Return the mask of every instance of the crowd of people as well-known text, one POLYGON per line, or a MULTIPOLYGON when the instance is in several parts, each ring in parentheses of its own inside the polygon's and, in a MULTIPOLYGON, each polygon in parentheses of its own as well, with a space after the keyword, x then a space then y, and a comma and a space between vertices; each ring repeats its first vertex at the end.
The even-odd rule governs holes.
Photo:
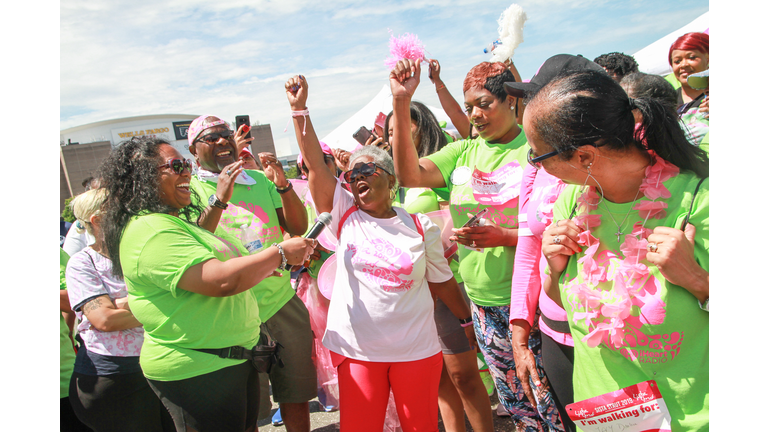
POLYGON ((76 220, 61 251, 61 430, 128 431, 256 431, 258 421, 272 416, 270 393, 288 431, 310 432, 309 403, 324 386, 320 364, 326 357, 336 380, 340 430, 382 432, 391 396, 402 431, 438 431, 438 414, 448 432, 464 432, 466 417, 474 431, 493 431, 493 410, 477 366, 478 351, 487 362, 503 415, 511 416, 518 431, 577 431, 568 405, 655 380, 670 430, 709 430, 709 328, 708 83, 708 34, 688 33, 671 45, 668 59, 674 73, 667 78, 640 72, 632 56, 614 52, 592 60, 564 53, 548 58, 530 80, 523 81, 512 62, 483 62, 470 68, 463 83, 463 109, 441 81, 439 61, 425 58, 436 94, 459 135, 444 130, 428 107, 412 98, 421 81, 422 60, 401 59, 390 72, 392 112, 377 117, 372 136, 351 152, 331 148, 317 138, 308 107, 309 81, 299 74, 286 81, 285 92, 301 154, 297 163, 307 188, 299 192, 274 155, 250 153, 247 131, 208 113, 192 121, 187 135, 191 161, 162 138, 134 138, 116 145, 85 192, 71 201, 76 220), (326 261, 335 263, 332 290, 323 306, 308 305, 326 261), (325 232, 334 246, 305 236, 320 213, 331 214, 325 232), (449 212, 452 225, 443 228, 429 215, 449 212))

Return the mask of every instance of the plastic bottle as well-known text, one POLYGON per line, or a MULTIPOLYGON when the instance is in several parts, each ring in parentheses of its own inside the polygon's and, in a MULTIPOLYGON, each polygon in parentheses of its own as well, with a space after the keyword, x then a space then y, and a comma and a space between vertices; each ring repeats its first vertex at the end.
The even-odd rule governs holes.
POLYGON ((263 244, 257 233, 252 229, 250 228, 248 224, 243 224, 240 228, 241 232, 240 239, 247 250, 251 254, 255 254, 263 249, 263 244))

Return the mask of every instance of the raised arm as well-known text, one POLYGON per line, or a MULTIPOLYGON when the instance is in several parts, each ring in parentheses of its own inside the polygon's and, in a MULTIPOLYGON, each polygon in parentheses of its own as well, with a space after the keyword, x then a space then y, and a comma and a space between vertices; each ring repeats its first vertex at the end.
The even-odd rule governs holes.
POLYGON ((333 197, 337 180, 325 165, 324 156, 307 110, 308 86, 306 79, 302 76, 298 75, 289 79, 285 85, 287 97, 293 113, 293 121, 297 140, 304 162, 309 170, 308 177, 308 185, 318 213, 331 212, 333 205, 333 197), (305 111, 305 115, 298 114, 305 111))
POLYGON ((390 82, 393 98, 393 113, 391 121, 393 132, 391 139, 392 151, 396 175, 403 187, 417 187, 438 188, 446 186, 442 173, 432 161, 423 158, 419 159, 411 134, 410 104, 412 96, 419 83, 421 70, 420 62, 406 59, 399 61, 390 73, 390 82))
POLYGON ((462 137, 466 139, 470 134, 471 127, 470 122, 465 112, 460 105, 451 94, 443 82, 440 78, 440 74, 441 68, 439 62, 435 59, 430 59, 429 77, 435 87, 441 106, 450 119, 452 123, 462 137))

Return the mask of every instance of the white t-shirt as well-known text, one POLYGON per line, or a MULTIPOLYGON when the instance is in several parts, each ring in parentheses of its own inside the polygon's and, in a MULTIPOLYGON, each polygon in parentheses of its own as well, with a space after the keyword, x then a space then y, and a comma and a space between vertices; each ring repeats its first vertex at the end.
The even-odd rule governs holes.
POLYGON ((71 225, 71 226, 65 238, 64 243, 62 246, 63 250, 71 257, 86 247, 95 243, 95 238, 85 230, 81 233, 78 233, 76 227, 77 221, 71 225))
POLYGON ((89 300, 106 294, 112 300, 127 297, 127 289, 124 281, 115 277, 112 272, 112 261, 87 247, 71 257, 67 264, 66 275, 67 290, 69 295, 70 305, 75 312, 79 322, 77 329, 88 350, 101 355, 124 357, 139 356, 144 336, 144 331, 142 326, 111 332, 102 332, 93 327, 86 316, 82 311, 82 306, 89 300))
POLYGON ((442 283, 454 277, 444 256, 439 227, 423 214, 416 214, 423 228, 424 242, 411 216, 403 208, 393 207, 398 216, 387 219, 375 218, 360 210, 354 212, 346 219, 338 239, 338 227, 342 217, 355 204, 352 195, 337 183, 334 195, 332 222, 328 228, 338 240, 337 254, 337 272, 328 314, 328 321, 323 343, 330 350, 352 359, 377 362, 401 362, 419 360, 435 355, 440 351, 434 319, 434 304, 427 282, 442 283))

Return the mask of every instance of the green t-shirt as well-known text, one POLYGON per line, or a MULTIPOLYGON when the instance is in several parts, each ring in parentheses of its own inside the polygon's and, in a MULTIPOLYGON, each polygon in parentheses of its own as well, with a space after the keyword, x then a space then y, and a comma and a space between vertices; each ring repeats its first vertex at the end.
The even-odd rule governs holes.
POLYGON ((705 151, 709 156, 709 131, 707 131, 706 135, 703 137, 699 146, 701 149, 705 151))
MULTIPOLYGON (((216 232, 217 236, 222 230, 242 241, 242 225, 246 225, 255 232, 262 244, 263 250, 275 243, 282 242, 283 236, 279 223, 276 210, 282 207, 282 202, 274 184, 260 171, 251 170, 243 171, 255 180, 255 184, 249 185, 235 184, 232 197, 229 202, 228 208, 223 211, 216 232)), ((257 285, 254 291, 258 299, 261 321, 265 322, 270 318, 288 302, 295 293, 291 287, 290 280, 290 272, 284 271, 281 277, 271 277, 267 278, 257 285)), ((203 203, 203 207, 207 206, 207 199, 216 192, 217 183, 193 177, 189 185, 198 194, 203 203)))
MULTIPOLYGON (((427 213, 440 210, 438 195, 432 189, 426 188, 407 188, 405 193, 404 202, 404 209, 410 213, 418 213, 427 214, 427 213)), ((452 258, 449 265, 458 284, 463 282, 459 272, 459 262, 452 258)))
MULTIPOLYGON (((438 152, 426 157, 438 167, 450 192, 450 208, 454 227, 459 228, 469 220, 467 213, 475 214, 483 208, 490 208, 484 217, 502 227, 514 229, 518 227, 518 203, 523 169, 527 161, 528 144, 522 128, 517 138, 507 144, 491 144, 480 138, 457 141, 449 144, 438 152)), ((511 298, 511 285, 515 248, 505 246, 486 248, 481 252, 471 251, 459 245, 460 271, 468 295, 473 302, 482 306, 496 306, 509 305, 511 298)))
MULTIPOLYGON (((61 312, 59 312, 60 324, 60 398, 68 397, 70 380, 74 369, 75 359, 76 356, 69 335, 69 328, 61 312)), ((60 248, 60 290, 66 290, 65 272, 67 263, 70 257, 64 250, 60 248)))
MULTIPOLYGON (((667 282, 657 267, 643 259, 638 262, 647 266, 648 272, 620 285, 614 281, 626 281, 618 271, 624 253, 620 252, 616 234, 617 226, 627 215, 623 232, 631 231, 636 222, 643 223, 633 203, 615 204, 604 200, 589 215, 601 215, 600 224, 592 229, 592 234, 601 242, 593 261, 607 272, 607 280, 583 285, 586 264, 584 251, 571 256, 560 282, 561 297, 566 310, 575 347, 573 388, 575 401, 580 401, 647 380, 656 380, 672 418, 672 430, 688 431, 708 429, 709 389, 709 313, 700 309, 697 299, 682 287, 667 282), (609 333, 601 333, 597 325, 607 324, 626 307, 629 312, 612 341, 609 333), (622 293, 628 293, 629 303, 621 305, 622 293), (590 333, 591 346, 583 339, 590 333), (612 213, 614 220, 607 215, 606 209, 612 213)), ((694 191, 700 179, 685 171, 663 183, 671 194, 671 198, 661 200, 667 203, 666 214, 661 219, 649 218, 644 227, 649 230, 659 226, 680 228, 691 206, 694 191)), ((696 227, 694 253, 697 263, 705 270, 709 270, 709 215, 708 192, 709 180, 704 180, 693 202, 690 223, 696 227)), ((567 186, 553 208, 555 220, 568 219, 580 195, 579 186, 567 186)), ((621 237, 623 243, 633 236, 626 234, 621 237)), ((644 197, 637 202, 649 202, 644 197)))
POLYGON ((678 79, 675 77, 674 73, 671 73, 664 76, 665 80, 672 84, 673 88, 676 90, 682 86, 678 79))
POLYGON ((223 359, 215 355, 192 350, 196 348, 213 349, 237 346, 252 348, 259 340, 259 307, 252 289, 232 296, 210 297, 181 289, 177 285, 182 275, 191 267, 211 259, 225 260, 246 255, 248 251, 234 238, 225 234, 218 237, 175 216, 154 213, 133 218, 124 230, 120 246, 120 259, 129 296, 129 304, 134 316, 143 324, 145 336, 140 355, 140 364, 146 378, 161 381, 175 381, 202 375, 241 363, 246 360, 223 359))

